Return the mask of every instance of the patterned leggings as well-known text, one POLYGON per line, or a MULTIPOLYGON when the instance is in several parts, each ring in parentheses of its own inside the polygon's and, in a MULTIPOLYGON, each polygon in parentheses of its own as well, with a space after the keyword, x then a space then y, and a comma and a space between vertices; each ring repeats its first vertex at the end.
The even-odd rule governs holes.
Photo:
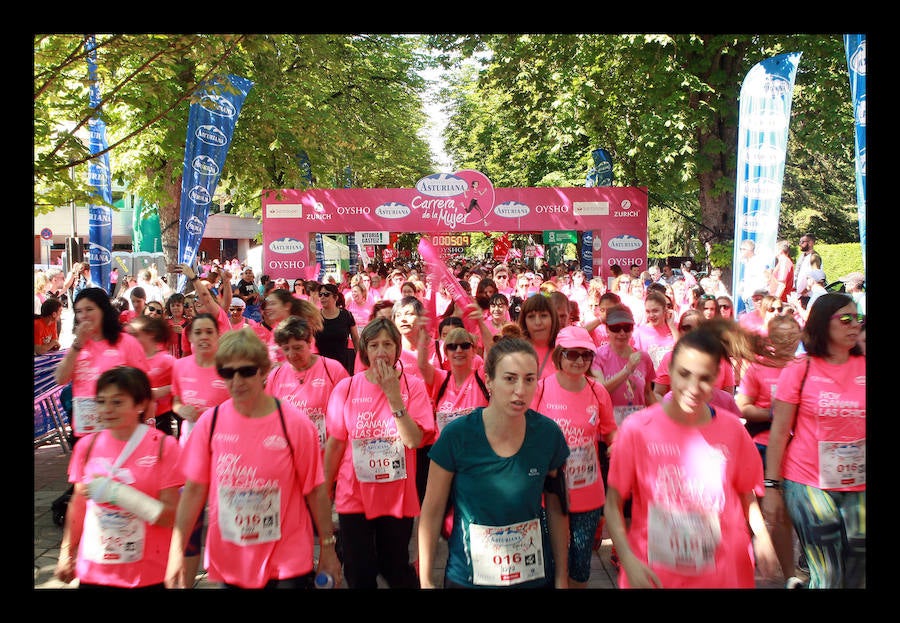
POLYGON ((866 588, 866 492, 845 492, 824 490, 785 479, 783 485, 784 501, 806 556, 810 572, 809 588, 866 588))
POLYGON ((602 507, 593 510, 582 512, 569 512, 570 539, 568 557, 568 574, 571 579, 582 583, 587 582, 590 578, 593 541, 602 513, 602 507))

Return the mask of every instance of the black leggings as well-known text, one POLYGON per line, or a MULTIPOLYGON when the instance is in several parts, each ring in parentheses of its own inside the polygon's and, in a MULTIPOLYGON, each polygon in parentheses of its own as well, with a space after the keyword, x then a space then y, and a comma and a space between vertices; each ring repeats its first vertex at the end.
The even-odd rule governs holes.
POLYGON ((314 588, 314 581, 315 573, 311 572, 305 575, 279 579, 270 579, 264 586, 259 589, 246 589, 240 586, 225 583, 222 588, 233 590, 261 590, 284 589, 306 590, 314 588))
POLYGON ((386 516, 367 519, 363 513, 339 514, 340 532, 342 537, 344 576, 347 587, 353 589, 377 588, 377 577, 380 573, 391 588, 420 588, 418 576, 409 559, 409 548, 414 522, 412 517, 397 518, 386 516))

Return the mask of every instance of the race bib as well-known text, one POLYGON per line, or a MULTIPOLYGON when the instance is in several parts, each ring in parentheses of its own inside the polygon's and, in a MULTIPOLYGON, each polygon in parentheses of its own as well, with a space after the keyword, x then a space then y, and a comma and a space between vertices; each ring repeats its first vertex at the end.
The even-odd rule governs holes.
POLYGON ((683 574, 702 574, 715 570, 715 557, 716 549, 721 540, 721 533, 717 514, 667 509, 651 503, 648 515, 648 563, 665 567, 683 574))
POLYGON ((281 536, 280 525, 280 487, 268 487, 256 489, 238 488, 221 485, 218 489, 218 519, 222 539, 238 545, 245 546, 279 540, 281 536))
POLYGON ((407 478, 405 455, 405 448, 400 438, 352 439, 352 455, 354 471, 359 482, 375 483, 390 482, 407 478))
POLYGON ((497 527, 469 524, 469 542, 472 561, 474 584, 486 586, 507 586, 545 578, 542 537, 539 519, 534 519, 526 522, 497 527))
POLYGON ((585 487, 594 484, 597 480, 599 465, 596 442, 570 448, 570 454, 566 462, 566 483, 569 490, 585 487))
POLYGON ((866 484, 865 460, 866 456, 865 447, 866 443, 865 439, 846 442, 820 441, 818 445, 819 455, 819 487, 823 489, 833 489, 849 487, 866 484))
POLYGON ((100 506, 92 500, 88 500, 86 508, 82 540, 84 557, 93 562, 103 564, 119 564, 139 562, 143 557, 146 535, 146 522, 131 513, 120 509, 100 506))
POLYGON ((74 427, 75 434, 82 435, 104 429, 100 421, 95 399, 92 397, 73 397, 74 427))

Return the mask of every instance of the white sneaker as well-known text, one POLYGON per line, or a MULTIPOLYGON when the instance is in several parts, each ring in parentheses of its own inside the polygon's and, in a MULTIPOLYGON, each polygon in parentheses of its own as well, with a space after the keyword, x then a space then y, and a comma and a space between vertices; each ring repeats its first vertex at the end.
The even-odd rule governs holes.
POLYGON ((786 581, 785 585, 785 589, 802 589, 806 587, 805 583, 800 577, 792 576, 786 581))

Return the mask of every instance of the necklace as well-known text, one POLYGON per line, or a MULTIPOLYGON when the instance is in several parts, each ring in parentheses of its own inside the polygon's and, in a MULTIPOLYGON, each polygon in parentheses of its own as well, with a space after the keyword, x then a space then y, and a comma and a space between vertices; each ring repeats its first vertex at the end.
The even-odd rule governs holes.
MULTIPOLYGON (((313 364, 311 361, 306 367, 304 367, 302 371, 304 372, 302 378, 298 377, 298 382, 301 386, 304 384, 306 379, 313 364)), ((301 370, 297 370, 298 375, 301 370)))

